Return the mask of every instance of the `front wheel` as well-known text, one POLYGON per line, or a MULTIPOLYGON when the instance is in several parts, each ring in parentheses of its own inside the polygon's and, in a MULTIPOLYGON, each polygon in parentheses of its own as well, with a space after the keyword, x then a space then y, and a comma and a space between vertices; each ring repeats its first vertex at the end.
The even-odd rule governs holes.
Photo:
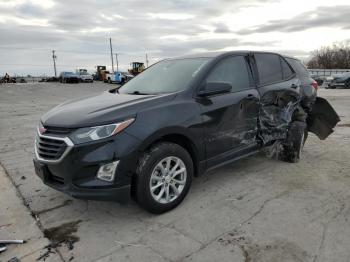
POLYGON ((184 148, 176 144, 167 142, 163 142, 155 145, 148 151, 144 153, 139 162, 137 170, 136 187, 136 200, 141 206, 150 212, 158 214, 163 213, 172 209, 179 205, 188 193, 192 181, 193 173, 193 163, 190 155, 184 148))

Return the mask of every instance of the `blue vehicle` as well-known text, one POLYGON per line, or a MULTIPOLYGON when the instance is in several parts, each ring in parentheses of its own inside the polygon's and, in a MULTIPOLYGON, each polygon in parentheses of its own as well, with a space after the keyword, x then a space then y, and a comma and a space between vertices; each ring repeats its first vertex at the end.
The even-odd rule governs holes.
POLYGON ((112 83, 123 84, 132 78, 133 78, 133 76, 128 74, 124 72, 116 71, 116 72, 108 74, 107 74, 106 78, 107 78, 108 83, 112 83))

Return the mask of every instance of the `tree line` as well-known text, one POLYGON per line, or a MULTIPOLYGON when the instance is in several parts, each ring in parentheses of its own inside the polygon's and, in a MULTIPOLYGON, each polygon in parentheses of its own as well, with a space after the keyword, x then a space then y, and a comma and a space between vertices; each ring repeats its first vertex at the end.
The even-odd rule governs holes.
POLYGON ((308 68, 317 69, 350 69, 350 41, 344 41, 346 42, 335 43, 330 46, 325 46, 312 52, 310 60, 307 63, 308 68))

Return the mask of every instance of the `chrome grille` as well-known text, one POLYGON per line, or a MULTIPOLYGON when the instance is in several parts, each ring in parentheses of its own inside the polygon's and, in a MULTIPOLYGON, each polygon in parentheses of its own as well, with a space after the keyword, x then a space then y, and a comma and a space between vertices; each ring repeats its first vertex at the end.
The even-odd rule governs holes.
POLYGON ((49 126, 45 126, 46 132, 45 130, 45 135, 53 135, 62 136, 66 136, 74 130, 74 129, 67 128, 55 127, 49 126))
POLYGON ((36 143, 36 149, 37 155, 41 158, 45 160, 56 160, 60 159, 66 150, 67 149, 67 145, 64 140, 53 138, 55 137, 50 137, 37 136, 36 143))

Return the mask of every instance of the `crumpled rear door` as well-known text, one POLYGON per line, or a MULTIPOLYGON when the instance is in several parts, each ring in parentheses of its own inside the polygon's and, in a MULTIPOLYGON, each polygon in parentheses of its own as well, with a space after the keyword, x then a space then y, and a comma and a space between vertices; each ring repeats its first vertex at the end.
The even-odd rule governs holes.
POLYGON ((278 140, 285 139, 287 134, 288 128, 292 119, 293 112, 300 102, 300 96, 298 79, 294 78, 291 80, 265 86, 259 88, 259 90, 261 97, 259 119, 259 137, 264 144, 278 140), (295 85, 297 88, 290 88, 295 85))
POLYGON ((312 111, 308 115, 307 121, 308 131, 315 134, 322 140, 326 139, 334 131, 333 129, 340 120, 338 115, 333 108, 325 98, 317 97, 315 102, 312 107, 312 111))

